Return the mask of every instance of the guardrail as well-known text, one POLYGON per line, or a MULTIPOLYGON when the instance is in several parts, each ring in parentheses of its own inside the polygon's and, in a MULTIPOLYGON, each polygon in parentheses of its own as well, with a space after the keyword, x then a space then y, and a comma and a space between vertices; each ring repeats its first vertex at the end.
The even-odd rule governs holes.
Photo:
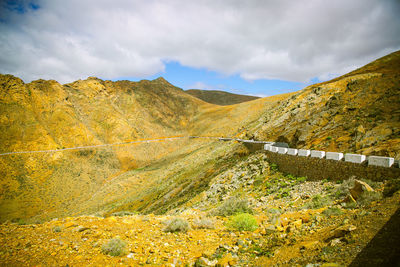
POLYGON ((345 154, 337 152, 328 152, 316 150, 297 149, 277 147, 270 144, 264 145, 264 150, 272 152, 281 154, 285 154, 294 156, 307 157, 331 160, 339 161, 343 160, 346 162, 356 163, 360 164, 366 162, 371 166, 390 167, 395 166, 399 167, 398 161, 397 163, 394 158, 390 157, 374 156, 369 156, 358 154, 347 153, 345 154))

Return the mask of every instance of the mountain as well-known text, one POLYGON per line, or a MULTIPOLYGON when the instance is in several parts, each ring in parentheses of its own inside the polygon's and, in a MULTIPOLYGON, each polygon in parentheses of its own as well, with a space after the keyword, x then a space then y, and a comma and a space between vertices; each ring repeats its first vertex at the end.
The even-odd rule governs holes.
MULTIPOLYGON (((106 81, 93 77, 62 85, 55 81, 39 80, 27 83, 11 75, 0 75, 0 154, 9 152, 40 151, 36 153, 9 154, 0 156, 0 246, 0 265, 86 265, 123 264, 174 265, 193 264, 197 260, 209 265, 271 266, 275 264, 304 266, 310 263, 336 262, 348 266, 357 255, 385 224, 390 225, 391 217, 400 207, 398 201, 400 185, 398 179, 380 182, 360 181, 344 177, 344 181, 313 181, 280 172, 278 166, 269 163, 264 153, 251 151, 243 143, 219 141, 218 137, 226 137, 287 142, 292 147, 391 156, 399 160, 400 98, 400 52, 396 52, 333 80, 309 86, 297 92, 253 100, 234 105, 222 106, 207 103, 174 86, 162 78, 149 81, 106 81), (258 229, 254 231, 238 231, 230 214, 235 206, 239 211, 252 213, 258 229), (127 242, 127 255, 120 257, 106 256, 103 248, 112 237, 127 242), (186 233, 169 233, 165 228, 176 215, 194 227, 186 233), (347 202, 349 192, 354 192, 356 185, 363 190, 360 198, 351 203, 347 202), (93 146, 75 150, 68 148, 93 146)), ((379 245, 387 252, 397 246, 379 245)), ((187 227, 180 222, 175 227, 187 227)))
MULTIPOLYGON (((0 99, 0 128, 3 133, 0 137, 1 152, 61 149, 80 146, 97 145, 163 137, 201 135, 216 136, 233 135, 238 132, 241 125, 257 118, 266 104, 262 102, 252 104, 254 111, 253 115, 245 112, 247 106, 224 108, 209 104, 187 94, 183 90, 172 85, 162 78, 151 81, 144 80, 139 82, 121 81, 114 82, 101 80, 94 77, 63 85, 55 81, 39 80, 26 84, 20 79, 10 75, 0 75, 1 94, 0 99)), ((104 194, 109 195, 115 184, 109 185, 110 180, 117 181, 121 175, 132 181, 128 171, 137 170, 160 161, 171 162, 194 149, 198 149, 205 141, 190 141, 183 139, 174 142, 144 143, 123 146, 103 147, 99 149, 71 150, 62 152, 12 155, 0 157, 2 184, 0 188, 0 217, 2 221, 8 219, 29 218, 35 216, 45 218, 77 213, 87 206, 96 207, 106 199, 99 191, 104 190, 104 194)), ((164 178, 163 173, 159 173, 150 178, 146 178, 147 182, 164 178)), ((122 198, 126 196, 120 192, 113 198, 122 198)))
POLYGON ((213 90, 207 90, 191 89, 184 91, 187 93, 204 101, 208 103, 219 105, 231 105, 240 103, 254 100, 259 98, 260 97, 245 95, 235 94, 223 91, 213 90))

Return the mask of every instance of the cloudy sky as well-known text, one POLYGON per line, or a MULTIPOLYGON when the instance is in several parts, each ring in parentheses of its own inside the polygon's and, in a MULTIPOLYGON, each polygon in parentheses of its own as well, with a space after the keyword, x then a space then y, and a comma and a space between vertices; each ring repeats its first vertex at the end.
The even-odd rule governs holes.
POLYGON ((8 73, 18 76, 26 82, 40 78, 51 79, 64 83, 93 76, 111 80, 126 79, 134 80, 151 79, 162 76, 175 85, 183 88, 220 89, 232 92, 259 95, 272 95, 297 90, 313 82, 325 80, 345 73, 389 53, 400 49, 400 0, 247 0, 67 0, 28 0, 12 1, 0 0, 0 73, 8 73))

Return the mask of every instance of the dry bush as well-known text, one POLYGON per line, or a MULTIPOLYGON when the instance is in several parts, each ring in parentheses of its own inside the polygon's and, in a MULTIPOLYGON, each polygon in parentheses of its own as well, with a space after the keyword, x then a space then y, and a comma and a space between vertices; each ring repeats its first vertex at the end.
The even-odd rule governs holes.
POLYGON ((214 221, 212 219, 208 218, 204 218, 198 219, 200 218, 193 220, 193 228, 198 229, 214 229, 214 221))
POLYGON ((181 218, 174 218, 170 220, 169 219, 166 223, 166 226, 163 231, 166 232, 187 232, 189 229, 189 223, 185 220, 181 218))
POLYGON ((110 240, 101 247, 102 252, 105 254, 113 256, 121 256, 127 253, 125 249, 126 247, 126 242, 122 240, 119 238, 114 238, 110 240))
POLYGON ((230 197, 232 198, 227 199, 222 205, 213 212, 214 215, 219 216, 229 216, 241 213, 248 213, 252 215, 253 211, 249 206, 249 204, 247 200, 234 197, 230 197))

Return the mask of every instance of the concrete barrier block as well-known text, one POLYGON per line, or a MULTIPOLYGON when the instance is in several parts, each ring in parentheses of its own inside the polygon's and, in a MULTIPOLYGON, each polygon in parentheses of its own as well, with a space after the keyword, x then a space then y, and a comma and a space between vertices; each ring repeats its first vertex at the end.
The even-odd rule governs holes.
POLYGON ((278 147, 278 153, 281 154, 286 154, 288 150, 287 148, 282 147, 278 147))
POLYGON ((287 154, 290 155, 294 155, 294 156, 298 154, 298 150, 297 149, 289 148, 288 149, 287 154))
POLYGON ((300 149, 298 151, 298 156, 307 156, 305 157, 310 156, 311 153, 310 150, 300 149))
POLYGON ((339 161, 343 159, 344 156, 343 153, 333 152, 327 152, 326 155, 326 159, 335 160, 339 161))
POLYGON ((270 147, 273 145, 267 144, 264 145, 264 150, 270 151, 270 147))
POLYGON ((323 151, 311 150, 311 157, 318 158, 324 158, 325 156, 325 151, 323 151))
POLYGON ((276 153, 277 151, 278 153, 278 147, 272 146, 271 146, 269 151, 272 152, 276 153))
POLYGON ((373 156, 369 156, 368 159, 368 165, 380 166, 385 167, 391 167, 394 163, 394 158, 388 157, 373 156))
POLYGON ((348 162, 357 163, 361 163, 365 161, 366 160, 366 156, 365 155, 355 154, 345 154, 345 161, 348 162))

